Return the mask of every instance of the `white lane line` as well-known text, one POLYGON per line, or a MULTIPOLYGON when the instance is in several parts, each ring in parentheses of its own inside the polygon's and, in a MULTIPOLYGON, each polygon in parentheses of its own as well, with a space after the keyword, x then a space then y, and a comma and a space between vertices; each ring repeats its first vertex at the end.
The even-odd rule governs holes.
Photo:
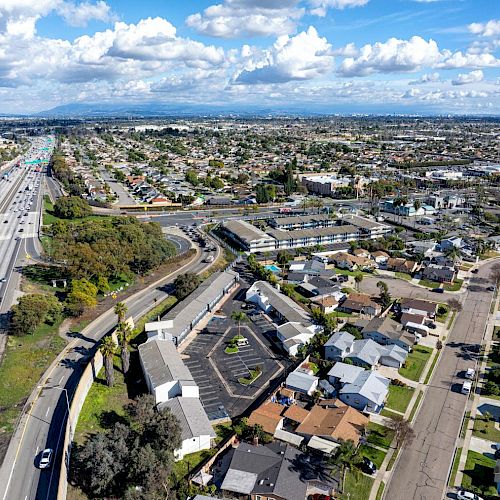
POLYGON ((39 446, 37 446, 35 454, 35 456, 38 454, 39 450, 39 446))
POLYGON ((59 381, 58 385, 60 385, 64 378, 64 374, 63 377, 62 375, 59 381))
POLYGON ((50 410, 50 405, 47 409, 46 413, 46 417, 47 417, 50 410))

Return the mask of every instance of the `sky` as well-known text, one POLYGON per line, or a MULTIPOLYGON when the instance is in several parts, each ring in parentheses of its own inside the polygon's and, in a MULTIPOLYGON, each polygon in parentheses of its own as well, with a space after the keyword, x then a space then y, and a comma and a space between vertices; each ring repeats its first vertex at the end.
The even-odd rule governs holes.
POLYGON ((70 103, 117 104, 155 104, 178 106, 212 106, 227 110, 256 109, 297 110, 332 113, 500 114, 500 2, 496 0, 39 0, 0 0, 0 113, 31 113, 70 103))

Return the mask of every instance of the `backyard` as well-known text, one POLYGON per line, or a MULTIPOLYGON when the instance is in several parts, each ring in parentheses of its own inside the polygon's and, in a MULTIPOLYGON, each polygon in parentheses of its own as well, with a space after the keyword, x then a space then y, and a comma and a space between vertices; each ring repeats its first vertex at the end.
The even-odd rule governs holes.
POLYGON ((410 387, 399 386, 391 384, 389 387, 389 392, 386 404, 387 408, 403 413, 405 412, 412 397, 414 392, 414 389, 410 387))
POLYGON ((366 475, 358 471, 347 471, 345 478, 344 489, 343 493, 338 495, 338 498, 342 500, 368 500, 369 498, 373 483, 374 480, 366 475))
POLYGON ((432 353, 432 348, 423 346, 415 346, 412 351, 408 356, 403 366, 399 370, 399 374, 404 377, 414 381, 419 381, 423 371, 432 353))

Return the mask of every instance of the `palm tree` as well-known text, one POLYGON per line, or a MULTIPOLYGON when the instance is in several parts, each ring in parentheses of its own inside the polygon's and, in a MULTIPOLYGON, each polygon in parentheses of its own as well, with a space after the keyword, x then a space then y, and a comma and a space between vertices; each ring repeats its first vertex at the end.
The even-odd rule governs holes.
POLYGON ((347 441, 342 441, 339 446, 332 460, 334 464, 341 468, 342 484, 344 480, 346 469, 352 469, 359 465, 362 461, 362 457, 358 453, 353 441, 349 440, 347 441))
POLYGON ((247 316, 244 312, 240 311, 234 311, 231 315, 231 319, 232 319, 238 323, 238 336, 240 336, 241 324, 243 322, 247 321, 247 316))
POLYGON ((126 313, 127 313, 128 309, 125 303, 123 302, 119 302, 115 305, 114 312, 118 317, 118 323, 122 323, 124 321, 126 313))
POLYGON ((461 252, 460 249, 453 245, 453 246, 446 250, 445 255, 449 258, 455 262, 457 259, 458 261, 461 256, 461 252))
POLYGON ((121 350, 122 369, 124 374, 128 373, 130 366, 130 354, 128 349, 129 343, 131 339, 133 334, 132 329, 128 323, 121 322, 123 323, 119 323, 118 327, 116 331, 121 350))
POLYGON ((115 342, 111 336, 106 336, 103 340, 99 349, 102 354, 104 358, 104 362, 105 370, 106 380, 108 387, 112 387, 114 384, 114 372, 113 359, 117 349, 115 342))

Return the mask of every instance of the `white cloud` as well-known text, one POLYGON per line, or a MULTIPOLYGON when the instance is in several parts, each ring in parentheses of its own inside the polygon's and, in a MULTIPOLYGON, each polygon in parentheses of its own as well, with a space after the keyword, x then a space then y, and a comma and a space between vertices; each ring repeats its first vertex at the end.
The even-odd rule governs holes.
POLYGON ((333 56, 331 52, 331 46, 325 38, 319 36, 315 28, 310 26, 307 31, 302 32, 293 37, 283 36, 278 38, 272 48, 264 51, 257 51, 247 47, 241 52, 249 57, 244 65, 243 70, 237 74, 234 80, 237 83, 250 84, 282 83, 297 80, 309 80, 325 74, 331 70, 333 63, 333 56))
POLYGON ((487 37, 494 37, 500 35, 500 20, 492 19, 485 23, 473 23, 468 25, 468 28, 471 33, 476 34, 480 36, 487 37))
POLYGON ((225 0, 224 3, 210 6, 201 13, 193 14, 186 19, 186 24, 200 33, 211 36, 225 38, 280 35, 289 34, 295 31, 298 19, 302 17, 305 11, 297 6, 299 0, 225 0))
POLYGON ((439 82, 440 80, 440 76, 438 72, 434 72, 432 73, 427 73, 422 75, 418 80, 411 81, 410 80, 409 85, 417 85, 431 83, 439 82))
POLYGON ((311 13, 318 16, 323 17, 325 16, 329 8, 339 9, 341 10, 347 8, 358 7, 363 6, 367 4, 369 0, 309 0, 311 8, 311 13))
POLYGON ((432 66, 441 60, 442 57, 436 42, 431 39, 427 41, 418 36, 414 36, 409 40, 400 40, 395 38, 391 38, 384 43, 378 42, 372 45, 368 44, 364 46, 360 49, 360 55, 355 58, 351 57, 344 59, 339 69, 339 73, 343 76, 364 76, 376 73, 409 72, 417 70, 423 66, 432 66))
POLYGON ((484 78, 484 73, 480 70, 475 70, 468 73, 462 73, 457 76, 457 78, 452 80, 452 85, 462 85, 481 82, 484 78))
POLYGON ((63 3, 58 9, 58 13, 62 16, 68 25, 81 27, 82 26, 86 26, 90 20, 96 20, 104 22, 108 22, 116 20, 116 16, 112 12, 110 6, 102 0, 100 0, 95 3, 91 3, 87 1, 77 4, 70 2, 63 3))
POLYGON ((443 69, 466 68, 500 67, 500 59, 498 59, 493 55, 489 53, 466 53, 464 54, 460 51, 453 53, 446 51, 442 61, 435 66, 443 69))

